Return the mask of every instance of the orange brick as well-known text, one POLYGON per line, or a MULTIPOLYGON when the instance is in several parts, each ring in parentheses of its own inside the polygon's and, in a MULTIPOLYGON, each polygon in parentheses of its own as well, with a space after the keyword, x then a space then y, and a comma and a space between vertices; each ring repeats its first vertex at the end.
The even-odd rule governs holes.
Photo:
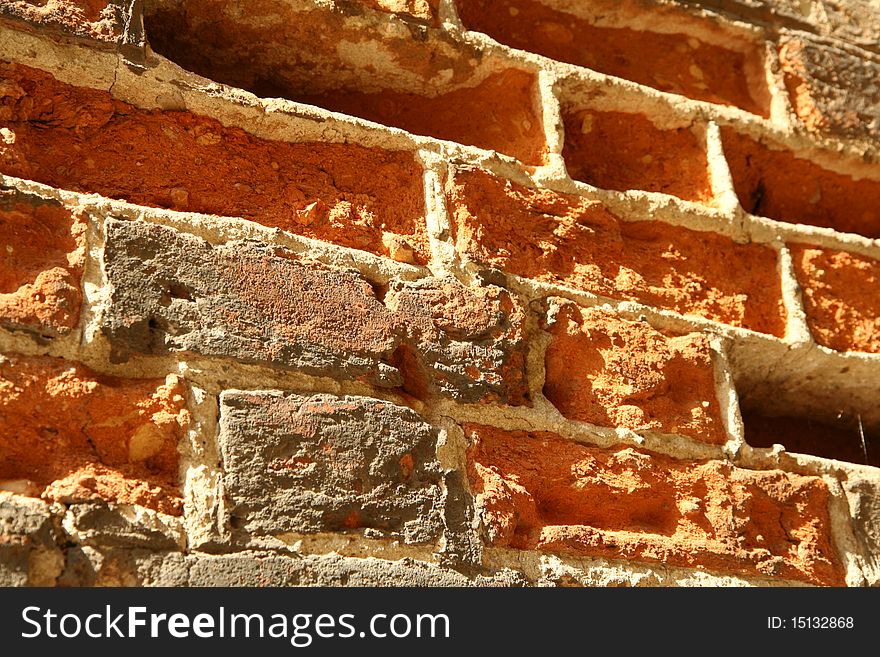
POLYGON ((856 233, 869 237, 880 237, 880 181, 867 179, 858 180, 823 168, 807 159, 796 157, 791 151, 772 149, 729 128, 722 128, 723 145, 740 203, 750 213, 789 223, 825 227, 840 231, 856 233))
POLYGON ((814 338, 821 345, 840 351, 859 351, 880 354, 880 261, 842 251, 792 244, 791 249, 797 279, 803 291, 803 298, 809 327, 814 338))
POLYGON ((241 88, 263 97, 280 97, 355 116, 413 133, 493 150, 518 158, 526 164, 542 164, 546 149, 535 74, 522 69, 493 67, 490 74, 480 63, 482 56, 476 49, 441 32, 425 30, 429 15, 427 3, 392 0, 360 0, 364 5, 412 16, 412 11, 419 12, 418 25, 408 17, 409 29, 372 20, 376 17, 353 18, 360 10, 349 2, 336 7, 294 6, 282 0, 261 0, 259 11, 234 10, 226 0, 188 0, 185 6, 166 5, 149 8, 144 20, 152 48, 181 66, 213 80, 241 88))
POLYGON ((58 204, 27 195, 0 191, 0 326, 13 329, 25 328, 47 335, 66 334, 78 324, 82 299, 80 284, 84 263, 85 241, 85 222, 80 215, 58 204))
POLYGON ((292 99, 406 130, 415 134, 424 135, 498 151, 512 156, 527 164, 541 164, 547 151, 540 116, 535 110, 536 76, 524 71, 511 69, 489 76, 478 85, 454 90, 432 97, 386 90, 381 92, 365 93, 350 89, 318 94, 288 93, 292 99))
POLYGON ((726 237, 709 232, 699 232, 654 221, 623 222, 600 204, 574 196, 523 187, 475 169, 461 169, 448 181, 447 196, 451 206, 457 252, 484 264, 521 276, 577 288, 608 297, 639 302, 779 336, 785 333, 785 316, 774 250, 757 244, 737 244, 726 237))
POLYGON ((0 78, 5 78, 0 97, 0 123, 15 134, 15 141, 0 158, 0 172, 82 192, 91 192, 148 206, 240 217, 318 239, 388 256, 386 233, 398 236, 412 249, 415 261, 426 262, 429 256, 425 227, 422 173, 412 154, 346 144, 276 142, 257 138, 239 128, 226 127, 215 120, 183 111, 144 111, 113 99, 105 92, 62 84, 45 73, 21 66, 0 66, 0 78))
POLYGON ((610 427, 623 427, 638 431, 650 430, 687 435, 709 443, 719 444, 727 442, 715 389, 713 361, 707 338, 701 334, 668 335, 654 329, 646 323, 625 321, 602 309, 582 309, 570 302, 554 300, 551 304, 549 329, 553 337, 546 353, 545 395, 567 418, 610 427))
MULTIPOLYGON (((737 49, 727 48, 680 33, 665 33, 622 27, 599 27, 570 13, 559 11, 533 0, 513 0, 506 2, 487 0, 456 0, 458 11, 466 27, 486 33, 501 42, 511 46, 629 80, 664 91, 681 94, 699 100, 736 106, 759 115, 768 116, 766 83, 759 81, 763 69, 763 49, 760 44, 742 41, 737 49)), ((641 13, 630 17, 641 24, 661 22, 664 13, 673 13, 669 6, 652 5, 641 13)), ((620 8, 613 3, 608 6, 609 12, 620 8)))
POLYGON ((663 130, 657 127, 644 115, 619 112, 601 112, 586 110, 564 110, 565 139, 563 155, 568 171, 572 178, 606 189, 624 191, 632 189, 666 193, 688 200, 709 203, 713 200, 705 148, 695 133, 687 128, 663 130))
POLYGON ((0 479, 49 500, 71 502, 98 499, 119 503, 137 504, 175 515, 182 513, 177 446, 188 423, 183 384, 173 375, 164 381, 123 379, 96 374, 84 366, 60 359, 46 357, 0 356, 0 479))
POLYGON ((843 585, 845 574, 832 546, 827 486, 820 478, 773 471, 742 470, 722 461, 683 461, 624 446, 606 450, 578 444, 548 433, 510 432, 478 425, 464 427, 473 442, 468 459, 470 481, 490 544, 526 550, 664 563, 676 566, 707 568, 720 572, 788 578, 823 585, 843 585))

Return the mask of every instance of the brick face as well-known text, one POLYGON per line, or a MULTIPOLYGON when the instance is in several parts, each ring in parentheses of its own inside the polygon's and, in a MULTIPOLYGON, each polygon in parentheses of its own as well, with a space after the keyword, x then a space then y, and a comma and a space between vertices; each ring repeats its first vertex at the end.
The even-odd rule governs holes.
POLYGON ((609 312, 598 309, 581 309, 569 302, 552 300, 549 310, 549 330, 553 337, 546 354, 546 373, 544 394, 566 417, 603 426, 624 427, 637 431, 650 430, 687 435, 709 443, 726 442, 716 396, 712 358, 706 338, 701 335, 667 336, 644 323, 621 320, 609 312))
POLYGON ((23 328, 45 334, 55 335, 67 333, 77 325, 82 301, 80 286, 85 253, 85 221, 76 211, 32 196, 15 194, 11 192, 0 192, 0 326, 13 329, 23 328))
POLYGON ((804 291, 804 300, 808 323, 816 340, 824 346, 841 351, 860 351, 880 354, 880 261, 836 250, 813 248, 803 245, 792 245, 792 253, 797 277, 804 291))
POLYGON ((880 58, 854 55, 836 44, 819 41, 805 35, 787 35, 780 43, 779 58, 785 77, 785 84, 796 114, 808 130, 841 137, 875 138, 880 130, 880 88, 876 82, 880 73, 880 58))
POLYGON ((253 243, 213 246, 196 237, 181 235, 168 228, 144 223, 109 221, 105 264, 112 290, 102 329, 112 346, 114 360, 123 361, 135 354, 152 355, 187 352, 274 365, 316 375, 365 380, 384 387, 399 387, 421 398, 436 392, 470 401, 503 399, 515 404, 525 403, 527 395, 523 372, 522 311, 508 293, 496 287, 469 289, 454 281, 427 279, 414 283, 394 282, 383 301, 367 279, 355 272, 304 260, 287 251, 253 243))
POLYGON ((696 134, 690 129, 660 130, 644 116, 619 112, 595 112, 587 110, 573 110, 564 114, 565 146, 563 153, 570 175, 575 179, 603 188, 623 191, 634 189, 666 193, 688 200, 710 202, 712 195, 705 150, 696 134))
POLYGON ((880 585, 880 383, 880 148, 877 121, 878 10, 867 0, 704 0, 324 0, 0 1, 0 586, 259 586, 880 585))
POLYGON ((45 73, 15 65, 3 67, 4 94, 1 117, 16 138, 0 160, 0 172, 82 192, 91 192, 144 205, 186 211, 242 217, 299 234, 385 255, 384 233, 401 236, 410 246, 416 261, 425 262, 427 251, 422 214, 421 173, 411 155, 344 144, 290 144, 259 139, 238 128, 225 127, 217 121, 185 112, 142 111, 113 99, 106 93, 65 85, 45 73))
MULTIPOLYGON (((414 133, 495 150, 532 165, 542 164, 546 152, 541 113, 536 102, 538 78, 525 67, 487 66, 482 53, 414 25, 380 28, 364 26, 353 3, 340 3, 339 11, 301 7, 292 12, 288 2, 263 0, 257 13, 248 1, 190 0, 184 10, 166 5, 149 12, 145 19, 152 46, 170 59, 205 76, 270 97, 282 97, 396 127, 414 133), (269 33, 263 28, 267 21, 275 24, 269 33), (391 46, 392 56, 382 56, 391 46)), ((417 13, 420 21, 426 19, 426 2, 363 2, 367 6, 389 10, 411 20, 417 13)))
POLYGON ((623 222, 599 203, 544 190, 534 190, 500 180, 482 171, 464 169, 450 180, 446 191, 452 208, 457 251, 478 261, 523 276, 574 287, 613 298, 633 300, 781 336, 784 329, 784 318, 773 250, 757 245, 739 245, 727 238, 711 233, 702 233, 657 222, 623 222))
POLYGON ((860 179, 830 171, 802 157, 772 144, 764 145, 729 128, 722 130, 723 143, 737 195, 743 208, 752 213, 785 222, 823 227, 873 237, 880 235, 880 213, 876 210, 880 198, 880 180, 860 179))
POLYGON ((474 443, 469 459, 471 481, 490 542, 495 545, 615 558, 636 558, 736 572, 757 572, 821 584, 841 584, 842 567, 831 545, 827 488, 821 479, 771 471, 759 472, 740 470, 720 461, 686 462, 626 447, 606 450, 579 445, 545 433, 508 432, 475 424, 466 428, 474 443))
POLYGON ((252 537, 275 536, 290 532, 342 531, 368 528, 413 544, 437 538, 441 529, 440 469, 435 457, 437 432, 409 409, 378 400, 359 397, 312 396, 230 392, 221 397, 220 444, 224 458, 224 484, 231 501, 232 528, 252 537))
POLYGON ((80 365, 48 357, 6 356, 0 362, 0 479, 15 489, 41 493, 44 498, 66 502, 105 498, 116 503, 137 504, 177 515, 182 511, 177 446, 189 421, 184 398, 184 383, 170 375, 165 381, 121 379, 99 375, 80 365))
MULTIPOLYGON (((619 26, 607 27, 594 24, 571 13, 556 10, 536 0, 517 0, 503 4, 486 0, 458 0, 457 5, 464 24, 471 29, 485 32, 505 44, 643 84, 660 90, 684 95, 695 99, 738 106, 755 113, 764 113, 759 93, 749 88, 746 72, 750 68, 760 68, 761 53, 758 47, 742 51, 721 47, 686 34, 657 32, 643 27, 651 13, 645 10, 628 15, 626 9, 620 12, 623 21, 640 27, 619 26)), ((601 12, 603 3, 594 3, 601 12)), ((663 11, 655 6, 653 12, 663 11)))

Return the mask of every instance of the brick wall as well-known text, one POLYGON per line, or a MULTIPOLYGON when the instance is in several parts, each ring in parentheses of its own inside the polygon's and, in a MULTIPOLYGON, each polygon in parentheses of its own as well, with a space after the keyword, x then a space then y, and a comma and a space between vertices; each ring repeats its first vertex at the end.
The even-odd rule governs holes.
POLYGON ((7 585, 851 585, 880 584, 880 65, 880 10, 870 1, 490 0, 0 0, 0 583, 7 585))

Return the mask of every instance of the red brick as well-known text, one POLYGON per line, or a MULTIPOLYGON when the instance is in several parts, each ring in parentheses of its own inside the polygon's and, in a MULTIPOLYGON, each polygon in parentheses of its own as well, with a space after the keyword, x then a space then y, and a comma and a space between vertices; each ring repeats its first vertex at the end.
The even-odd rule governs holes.
MULTIPOLYGON (((152 48, 178 64, 208 78, 248 90, 259 96, 285 98, 364 118, 407 131, 493 150, 515 157, 528 164, 541 164, 546 150, 535 74, 522 70, 480 66, 481 53, 441 32, 410 24, 410 31, 364 20, 349 20, 354 7, 294 9, 288 2, 269 0, 236 4, 218 0, 188 0, 185 8, 166 6, 148 12, 144 20, 152 48), (272 22, 274 29, 266 30, 266 22, 272 22)), ((398 6, 411 3, 373 0, 369 5, 398 6)))
POLYGON ((453 90, 433 97, 387 90, 373 93, 365 93, 351 89, 317 94, 301 93, 286 94, 292 99, 406 130, 415 134, 425 135, 496 151, 513 156, 527 164, 542 164, 547 150, 540 116, 534 106, 537 93, 535 76, 524 71, 511 69, 489 76, 476 86, 453 90))
POLYGON ((79 214, 59 204, 22 194, 0 191, 0 326, 13 329, 25 328, 47 335, 66 334, 78 324, 82 299, 80 287, 85 251, 85 221, 79 214))
POLYGON ((189 421, 184 399, 184 385, 172 375, 164 381, 124 379, 100 375, 81 365, 57 358, 13 356, 0 357, 0 480, 15 480, 18 486, 49 500, 71 502, 99 499, 117 503, 137 504, 172 514, 180 514, 182 510, 177 446, 189 421))
POLYGON ((411 247, 415 260, 424 264, 429 256, 424 220, 422 172, 411 154, 345 144, 278 142, 257 138, 237 127, 226 127, 213 119, 181 111, 144 111, 113 99, 105 92, 62 84, 45 73, 21 66, 0 66, 0 124, 13 132, 16 140, 0 157, 0 172, 76 191, 91 192, 143 205, 239 217, 311 237, 388 256, 386 233, 398 236, 411 247))
POLYGON ((754 471, 737 468, 723 461, 685 461, 622 446, 606 450, 570 442, 550 433, 510 432, 474 424, 464 428, 473 442, 468 461, 470 482, 491 545, 555 553, 654 562, 745 575, 772 576, 823 585, 843 585, 844 572, 832 546, 827 486, 820 478, 775 471, 754 471))
POLYGON ((784 222, 832 228, 839 231, 856 233, 869 237, 880 237, 880 181, 868 179, 855 180, 851 177, 828 170, 781 147, 762 144, 730 128, 722 128, 723 147, 731 172, 736 192, 741 204, 748 212, 784 222))
POLYGON ((610 427, 623 427, 638 431, 650 430, 687 435, 709 443, 720 444, 726 442, 715 386, 713 360, 707 338, 702 334, 671 335, 655 330, 646 323, 626 321, 603 309, 582 309, 570 302, 551 300, 549 329, 553 337, 547 350, 544 394, 567 418, 610 427))
POLYGON ((601 188, 623 191, 634 189, 666 193, 688 200, 710 203, 713 198, 705 149, 697 135, 690 128, 659 129, 645 115, 619 112, 600 112, 588 110, 563 111, 565 130, 564 158, 571 177, 601 188))
MULTIPOLYGON (((483 32, 508 45, 659 89, 700 100, 737 106, 763 116, 768 115, 766 82, 760 81, 763 73, 763 47, 759 43, 740 40, 738 49, 727 48, 681 33, 663 33, 625 27, 605 27, 594 25, 570 13, 556 10, 533 0, 514 0, 502 3, 489 0, 456 0, 458 11, 466 27, 483 32)), ((655 23, 675 11, 669 6, 653 5, 629 16, 633 23, 655 23)), ((619 17, 627 15, 616 2, 606 4, 608 11, 619 17)), ((680 22, 684 15, 678 14, 673 17, 680 22)), ((703 23, 700 27, 704 30, 712 25, 703 23)))
POLYGON ((808 325, 815 340, 821 345, 840 351, 859 351, 880 354, 880 261, 842 251, 795 244, 791 246, 796 276, 802 290, 808 325))
POLYGON ((785 333, 785 316, 774 250, 758 244, 737 244, 726 237, 709 232, 699 232, 654 221, 623 222, 599 203, 546 190, 534 190, 502 180, 480 170, 464 168, 448 180, 447 193, 452 212, 456 250, 474 260, 511 273, 541 281, 569 286, 612 298, 638 301, 646 304, 779 336, 785 333))

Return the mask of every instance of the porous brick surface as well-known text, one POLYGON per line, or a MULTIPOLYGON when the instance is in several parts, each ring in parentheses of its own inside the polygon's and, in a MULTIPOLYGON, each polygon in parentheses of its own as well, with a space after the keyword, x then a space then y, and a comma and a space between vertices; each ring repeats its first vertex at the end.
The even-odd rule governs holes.
POLYGON ((65 334, 78 325, 82 297, 80 287, 84 260, 85 221, 74 209, 35 197, 4 190, 0 192, 0 295, 0 324, 11 329, 22 329, 44 334, 65 334))
POLYGON ((437 537, 442 526, 440 515, 440 468, 436 458, 437 431, 410 409, 374 399, 350 396, 313 395, 309 396, 265 393, 226 392, 221 398, 219 442, 225 462, 224 484, 230 500, 231 525, 245 536, 256 538, 294 532, 311 532, 366 528, 402 539, 408 543, 429 541, 437 537))
POLYGON ((547 190, 526 188, 483 171, 466 169, 456 173, 449 183, 448 190, 456 250, 478 262, 522 276, 573 287, 611 298, 627 299, 777 335, 784 331, 784 312, 774 250, 759 244, 738 244, 720 234, 699 232, 655 221, 625 222, 598 202, 547 190))
POLYGON ((0 477, 5 488, 38 493, 46 499, 70 502, 93 499, 105 499, 120 503, 135 503, 174 514, 181 513, 182 503, 177 484, 178 466, 177 447, 188 421, 188 414, 184 406, 184 384, 172 374, 165 380, 127 380, 98 374, 81 365, 60 359, 6 355, 0 364, 0 398, 2 430, 0 477))
POLYGON ((721 443, 726 441, 715 389, 714 368, 711 352, 705 335, 665 335, 645 323, 623 320, 602 309, 581 309, 570 303, 553 299, 548 310, 548 328, 553 338, 546 352, 544 394, 567 418, 610 427, 623 427, 637 431, 652 430, 687 435, 706 442, 721 443))
POLYGON ((828 490, 822 479, 773 471, 744 471, 720 461, 681 461, 624 446, 607 450, 579 445, 547 433, 510 432, 478 425, 467 426, 475 445, 469 461, 473 488, 489 541, 494 545, 589 555, 625 555, 679 564, 713 566, 739 571, 755 571, 823 584, 841 584, 842 572, 831 545, 830 526, 827 510, 828 490))
POLYGON ((593 585, 880 586, 880 264, 880 135, 877 80, 880 13, 873 3, 841 0, 143 0, 0 1, 0 586, 518 586, 593 585))

